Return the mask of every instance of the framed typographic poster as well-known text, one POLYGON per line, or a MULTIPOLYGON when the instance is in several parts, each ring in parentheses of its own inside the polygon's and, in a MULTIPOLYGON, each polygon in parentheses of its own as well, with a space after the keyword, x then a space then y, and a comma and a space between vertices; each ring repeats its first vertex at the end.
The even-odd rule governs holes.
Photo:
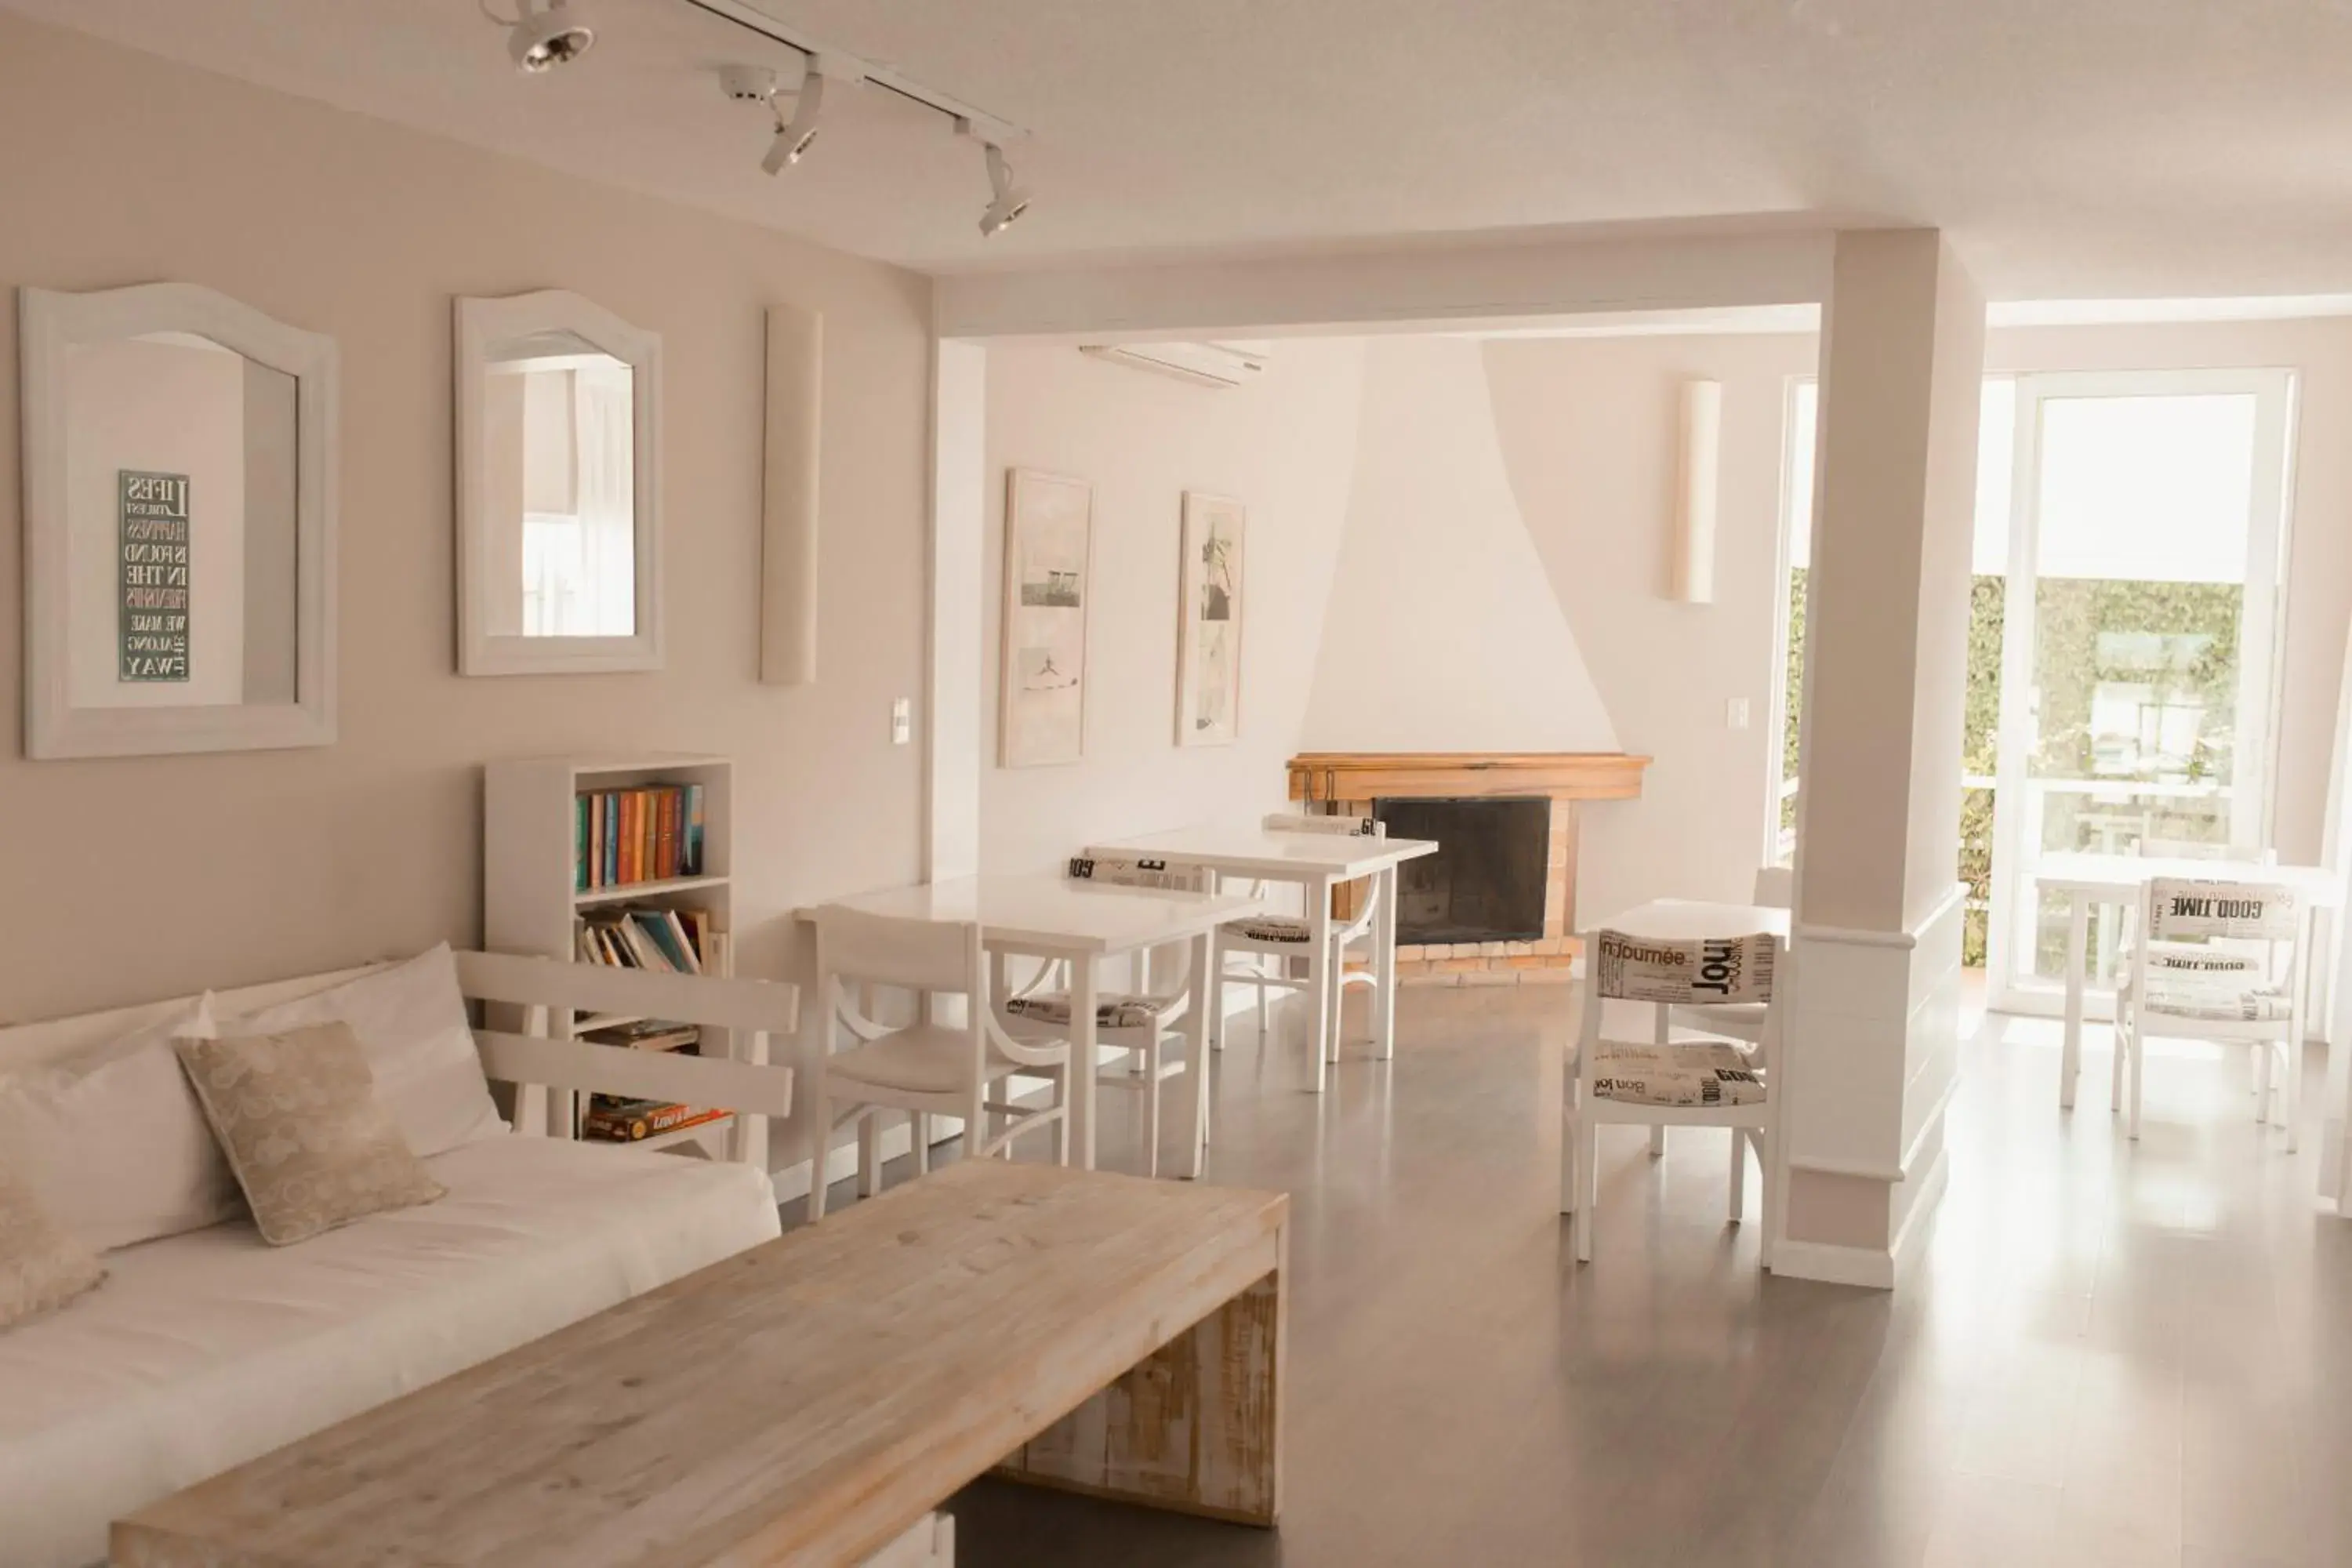
POLYGON ((1008 474, 1000 689, 1000 760, 1007 768, 1076 762, 1084 750, 1087 610, 1091 596, 1090 565, 1092 485, 1082 479, 1016 468, 1008 474))
POLYGON ((128 683, 186 683, 190 679, 190 600, 191 589, 190 477, 184 473, 118 470, 119 680, 128 683))
POLYGON ((1228 744, 1237 738, 1240 704, 1245 510, 1238 500, 1188 490, 1182 500, 1176 744, 1182 746, 1228 744))

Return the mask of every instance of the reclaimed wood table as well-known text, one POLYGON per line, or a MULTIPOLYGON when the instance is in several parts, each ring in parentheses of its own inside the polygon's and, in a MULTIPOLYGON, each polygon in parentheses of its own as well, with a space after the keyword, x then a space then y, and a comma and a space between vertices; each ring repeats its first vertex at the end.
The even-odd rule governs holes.
POLYGON ((1280 1513, 1286 1195, 979 1160, 961 1163, 661 1288, 145 1508, 111 1527, 116 1568, 325 1568, 357 1563, 456 1568, 647 1568, 860 1563, 892 1543, 963 1485, 985 1473, 1267 1527, 1280 1513))

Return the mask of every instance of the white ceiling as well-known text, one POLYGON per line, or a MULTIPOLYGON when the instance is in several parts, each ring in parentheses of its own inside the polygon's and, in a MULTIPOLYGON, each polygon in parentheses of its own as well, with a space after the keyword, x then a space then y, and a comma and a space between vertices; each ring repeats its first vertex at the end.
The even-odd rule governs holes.
POLYGON ((539 80, 519 79, 480 4, 509 11, 515 0, 0 0, 13 9, 358 110, 762 222, 853 251, 940 272, 1098 254, 1307 247, 1383 237, 1769 215, 1938 225, 1952 233, 1991 294, 2005 299, 2340 293, 2352 275, 2352 0, 756 0, 792 25, 1031 129, 1013 156, 1038 205, 1022 225, 984 245, 975 228, 986 189, 978 157, 937 119, 873 89, 833 95, 827 133, 802 167, 770 181, 756 167, 767 134, 758 110, 723 101, 709 72, 721 60, 798 61, 674 0, 598 0, 604 37, 582 63, 539 80))

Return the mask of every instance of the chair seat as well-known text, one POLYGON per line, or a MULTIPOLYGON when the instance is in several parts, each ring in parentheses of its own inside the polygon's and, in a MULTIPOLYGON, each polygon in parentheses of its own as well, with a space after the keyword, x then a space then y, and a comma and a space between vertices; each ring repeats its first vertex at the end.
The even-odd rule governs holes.
MULTIPOLYGON (((2262 973, 2265 970, 2264 961, 2256 953, 2197 942, 2159 940, 2148 947, 2149 968, 2207 974, 2262 973)), ((2116 961, 2120 970, 2127 973, 2134 962, 2135 943, 2128 939, 2120 945, 2116 961)))
MULTIPOLYGON (((969 1033, 925 1023, 904 1028, 833 1054, 826 1062, 827 1076, 880 1088, 917 1093, 954 1093, 966 1088, 971 1042, 969 1033)), ((1020 1070, 1018 1064, 992 1049, 985 1070, 991 1080, 1020 1070)))
MULTIPOLYGON (((1180 1008, 1184 997, 1119 994, 1099 998, 1096 1012, 1098 1028, 1138 1028, 1150 1026, 1180 1008)), ((1006 1012, 1032 1021, 1052 1025, 1067 1025, 1072 1019, 1072 1002, 1068 992, 1046 992, 1010 999, 1004 1004, 1006 1012)))
POLYGON ((2287 1021, 2292 1016, 2292 997, 2281 987, 2216 983, 2210 979, 2182 981, 2150 971, 2147 994, 2141 1010, 2151 1016, 2213 1022, 2268 1023, 2287 1021))
POLYGON ((1222 929, 1227 933, 1251 941, 1304 944, 1309 942, 1312 934, 1309 923, 1303 918, 1269 915, 1257 915, 1226 922, 1222 929))
MULTIPOLYGON (((1656 1045, 1603 1041, 1596 1067, 1594 1087, 1596 1097, 1622 1103, 1687 1109, 1711 1109, 1761 1104, 1767 1099, 1767 1088, 1753 1048, 1730 1041, 1708 1040, 1656 1045)), ((1571 1050, 1567 1070, 1574 1074, 1581 1065, 1571 1050)))

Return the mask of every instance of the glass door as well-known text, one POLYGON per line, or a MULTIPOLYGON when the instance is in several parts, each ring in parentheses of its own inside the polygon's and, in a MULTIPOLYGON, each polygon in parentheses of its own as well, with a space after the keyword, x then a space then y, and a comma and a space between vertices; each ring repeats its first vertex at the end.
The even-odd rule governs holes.
MULTIPOLYGON (((2011 1010, 2054 1010, 2063 975, 2068 906, 2036 888, 2032 873, 2044 853, 2081 850, 2134 853, 2144 837, 2257 847, 2268 841, 2280 581, 2293 392, 2292 373, 2230 371, 2032 375, 2018 378, 2010 534, 2002 596, 2001 690, 1988 960, 1990 1006, 2011 1010)), ((2112 913, 2091 931, 2092 987, 2108 983, 2117 933, 2112 913)))

